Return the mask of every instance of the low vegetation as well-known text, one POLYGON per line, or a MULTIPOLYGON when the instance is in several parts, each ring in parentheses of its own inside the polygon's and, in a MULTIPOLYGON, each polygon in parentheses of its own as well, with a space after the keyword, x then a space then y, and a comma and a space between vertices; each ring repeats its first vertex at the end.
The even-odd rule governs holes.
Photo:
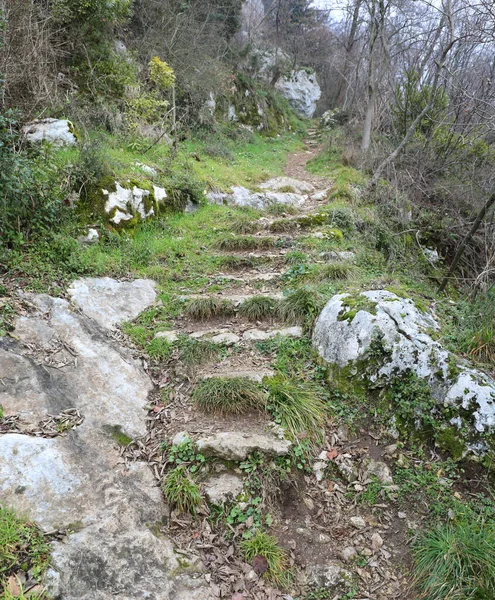
POLYGON ((188 303, 185 312, 186 316, 195 320, 205 321, 215 317, 228 316, 232 314, 234 310, 232 303, 224 299, 212 297, 196 298, 188 303))
POLYGON ((266 400, 264 392, 257 383, 248 379, 241 377, 226 378, 218 377, 211 378, 202 380, 197 386, 193 393, 193 400, 200 409, 213 413, 226 414, 226 413, 235 414, 245 413, 254 410, 262 410, 265 408, 266 400))
POLYGON ((272 248, 275 246, 275 241, 273 238, 265 237, 243 236, 236 237, 229 237, 221 239, 214 243, 214 248, 219 250, 231 252, 236 251, 242 252, 243 251, 247 251, 264 250, 272 248))
POLYGON ((290 324, 308 324, 316 317, 320 308, 320 300, 318 294, 308 288, 300 288, 291 292, 280 301, 278 308, 278 314, 284 321, 290 324))
POLYGON ((165 497, 172 507, 173 507, 180 513, 186 512, 196 516, 198 510, 201 506, 203 502, 199 487, 192 479, 190 472, 186 466, 180 465, 168 472, 163 481, 162 487, 165 497))
POLYGON ((272 318, 274 316, 277 304, 275 299, 265 296, 256 296, 243 302, 240 306, 238 311, 239 315, 249 320, 254 322, 272 318))
POLYGON ((241 549, 247 561, 259 563, 258 567, 258 571, 264 573, 265 577, 281 587, 285 587, 290 577, 288 570, 288 562, 286 553, 280 546, 276 538, 258 529, 251 539, 246 540, 241 543, 241 549))
POLYGON ((179 359, 188 366, 198 366, 205 363, 214 361, 220 357, 224 349, 221 344, 216 344, 211 341, 191 338, 185 335, 179 342, 179 359))

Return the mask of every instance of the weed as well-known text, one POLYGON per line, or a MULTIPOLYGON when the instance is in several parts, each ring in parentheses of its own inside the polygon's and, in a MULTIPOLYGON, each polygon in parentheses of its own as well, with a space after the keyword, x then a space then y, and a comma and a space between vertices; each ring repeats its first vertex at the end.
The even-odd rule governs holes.
POLYGON ((483 600, 495 597, 495 527, 475 521, 462 521, 456 524, 444 524, 423 534, 416 543, 414 550, 414 580, 422 598, 429 600, 445 600, 464 599, 483 600))
POLYGON ((221 239, 216 241, 213 247, 216 249, 223 251, 249 251, 270 249, 275 247, 275 239, 268 237, 242 236, 230 237, 221 239))
POLYGON ((313 382, 306 382, 279 375, 264 381, 269 394, 268 408, 272 413, 276 422, 286 429, 292 439, 296 439, 300 434, 305 433, 310 440, 320 441, 323 436, 325 424, 327 420, 325 405, 321 397, 321 388, 313 382))
POLYGON ((190 474, 187 468, 181 465, 172 470, 167 473, 162 485, 163 492, 168 502, 177 509, 180 513, 187 512, 195 516, 197 510, 201 507, 202 501, 202 497, 198 486, 191 478, 190 474))
POLYGON ((271 232, 276 233, 280 233, 289 232, 294 230, 298 228, 298 223, 296 220, 288 219, 277 220, 272 222, 269 228, 271 232))
POLYGON ((221 257, 219 262, 221 267, 232 270, 238 270, 246 268, 247 269, 252 268, 256 266, 257 262, 254 258, 241 256, 231 255, 233 256, 229 256, 221 257))
POLYGON ((259 228, 259 225, 256 220, 249 220, 240 218, 233 221, 230 226, 232 231, 237 234, 252 234, 257 232, 259 228))
POLYGON ((285 260, 286 264, 291 265, 296 265, 302 263, 304 264, 307 263, 309 257, 308 254, 298 250, 294 250, 289 252, 285 255, 285 260))
POLYGON ((145 350, 151 358, 158 360, 165 360, 169 358, 172 354, 172 344, 168 342, 162 338, 155 338, 145 346, 145 350))
POLYGON ((279 316, 287 323, 296 324, 308 323, 314 319, 318 313, 320 308, 320 298, 315 292, 305 288, 300 288, 282 299, 279 304, 278 311, 279 316))
POLYGON ((224 351, 224 347, 207 340, 200 340, 188 337, 184 337, 179 340, 179 357, 182 362, 189 366, 199 365, 217 360, 224 351))
POLYGON ((276 302, 273 298, 264 296, 255 296, 243 302, 239 308, 239 315, 251 321, 260 321, 264 319, 272 318, 274 314, 276 306, 276 302))
POLYGON ((233 306, 231 302, 219 298, 209 297, 199 298, 190 301, 187 306, 185 312, 186 316, 192 319, 204 321, 215 317, 232 315, 233 311, 233 306))
POLYGON ((232 507, 227 515, 226 520, 228 524, 233 526, 250 524, 246 531, 244 531, 243 536, 244 539, 248 539, 253 536, 256 530, 259 529, 266 520, 261 509, 262 498, 258 496, 240 504, 236 504, 232 507))
POLYGON ((186 438, 183 442, 177 445, 168 446, 167 444, 161 446, 161 450, 167 455, 166 462, 176 467, 179 466, 187 466, 190 473, 194 473, 200 470, 206 462, 206 458, 202 453, 197 451, 193 442, 190 438, 186 438))
POLYGON ((250 562, 257 557, 265 558, 267 567, 266 573, 266 577, 278 585, 286 584, 287 566, 287 557, 285 551, 280 547, 276 538, 258 529, 252 538, 241 543, 241 549, 246 560, 250 562))
POLYGON ((340 262, 331 263, 324 265, 319 265, 311 270, 306 277, 313 281, 338 280, 345 280, 349 278, 353 270, 353 265, 344 261, 340 262))
POLYGON ((294 215, 299 212, 297 208, 293 206, 285 204, 274 203, 267 207, 266 212, 271 215, 275 216, 294 215))
POLYGON ((34 578, 38 578, 48 566, 50 555, 50 546, 41 531, 33 524, 17 515, 9 508, 0 506, 0 582, 19 570, 30 571, 34 578))
POLYGON ((200 409, 210 412, 222 414, 227 413, 241 414, 253 410, 260 410, 264 409, 266 402, 264 393, 256 383, 246 378, 240 377, 226 378, 212 377, 214 378, 205 379, 200 382, 194 391, 193 396, 193 400, 200 409))

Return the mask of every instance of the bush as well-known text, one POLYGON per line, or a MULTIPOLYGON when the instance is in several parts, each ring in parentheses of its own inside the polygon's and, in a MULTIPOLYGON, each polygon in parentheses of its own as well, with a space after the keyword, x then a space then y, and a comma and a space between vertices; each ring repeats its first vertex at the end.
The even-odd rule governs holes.
POLYGON ((428 600, 486 600, 495 598, 495 526, 475 522, 461 522, 457 524, 444 524, 422 535, 414 547, 414 579, 421 598, 428 600))

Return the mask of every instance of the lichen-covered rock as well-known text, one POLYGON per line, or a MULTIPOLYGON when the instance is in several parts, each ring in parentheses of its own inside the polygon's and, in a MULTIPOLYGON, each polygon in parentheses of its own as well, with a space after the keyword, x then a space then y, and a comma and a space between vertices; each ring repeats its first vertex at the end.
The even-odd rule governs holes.
POLYGON ((63 119, 58 119, 48 118, 46 119, 34 121, 22 127, 22 131, 25 137, 29 142, 34 143, 48 142, 56 146, 71 146, 76 144, 77 140, 74 131, 74 126, 69 120, 63 119))
POLYGON ((149 189, 144 189, 135 185, 125 186, 118 182, 115 182, 113 190, 102 189, 102 193, 105 198, 104 210, 111 223, 115 225, 119 225, 134 221, 147 219, 157 214, 161 205, 166 200, 167 196, 165 189, 155 185, 149 186, 149 189))
POLYGON ((314 73, 308 73, 306 69, 292 70, 289 74, 279 79, 275 86, 288 101, 292 108, 301 115, 307 118, 312 118, 316 110, 317 103, 321 96, 321 89, 314 73))
POLYGON ((204 489, 206 497, 211 504, 222 505, 228 501, 232 501, 236 499, 242 491, 244 484, 242 479, 237 475, 230 473, 223 473, 219 475, 209 478, 204 485, 204 489))
POLYGON ((215 204, 226 204, 263 210, 275 205, 284 205, 296 207, 302 206, 306 200, 306 196, 297 193, 268 191, 264 192, 253 192, 248 189, 241 186, 236 186, 231 189, 231 193, 215 192, 209 192, 206 196, 209 202, 215 204))
POLYGON ((387 394, 389 384, 411 374, 427 384, 433 403, 431 410, 440 427, 436 440, 450 449, 451 442, 446 439, 453 435, 464 447, 463 453, 470 451, 481 455, 489 449, 491 435, 495 432, 495 382, 485 374, 460 363, 456 357, 445 349, 432 336, 439 329, 439 325, 431 313, 419 309, 411 299, 405 299, 385 290, 361 292, 356 298, 346 294, 335 295, 325 306, 316 323, 313 336, 313 345, 320 355, 332 368, 334 375, 370 389, 381 389, 387 394))

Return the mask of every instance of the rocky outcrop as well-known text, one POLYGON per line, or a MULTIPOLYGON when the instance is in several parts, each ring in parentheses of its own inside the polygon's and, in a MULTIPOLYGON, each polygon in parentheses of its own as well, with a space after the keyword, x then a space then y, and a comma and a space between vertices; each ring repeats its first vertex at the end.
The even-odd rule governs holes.
MULTIPOLYGON (((33 294, 24 297, 31 307, 31 313, 18 318, 11 338, 0 338, 0 401, 5 417, 18 419, 24 426, 17 432, 0 435, 0 494, 4 503, 27 515, 47 531, 68 529, 71 533, 53 544, 52 568, 47 577, 52 597, 68 600, 146 599, 172 600, 209 597, 209 593, 201 588, 202 578, 195 580, 183 575, 171 541, 153 534, 153 526, 159 527, 168 516, 168 509, 147 464, 136 462, 125 464, 119 446, 147 433, 145 404, 153 385, 137 359, 108 336, 109 328, 127 315, 127 311, 105 310, 112 307, 105 296, 113 288, 116 298, 121 294, 134 311, 144 304, 142 297, 146 290, 143 285, 120 287, 118 282, 91 280, 74 284, 73 290, 85 290, 79 302, 80 309, 74 310, 66 300, 33 294), (28 432, 38 429, 29 426, 68 409, 77 410, 83 422, 69 430, 61 429, 55 437, 36 437, 28 432)), ((155 292, 150 283, 148 302, 155 292)))
POLYGON ((302 206, 306 200, 306 196, 291 192, 279 192, 275 191, 253 192, 248 189, 241 186, 236 186, 232 188, 230 193, 218 192, 209 192, 206 196, 209 202, 215 204, 226 204, 263 210, 275 205, 283 205, 297 207, 302 206))
MULTIPOLYGON (((438 422, 437 442, 458 454, 469 452, 484 454, 490 447, 490 437, 495 430, 495 382, 483 373, 462 363, 433 338, 440 328, 432 313, 420 310, 411 299, 405 299, 385 290, 363 292, 355 297, 345 294, 336 295, 327 304, 317 320, 313 336, 313 344, 318 353, 330 367, 334 377, 351 384, 362 385, 390 396, 390 385, 412 375, 416 381, 427 384, 431 400, 431 416, 438 422)), ((416 427, 423 427, 420 413, 411 407, 416 427)))
POLYGON ((101 191, 104 197, 104 210, 111 223, 115 225, 124 225, 147 219, 158 214, 162 205, 166 202, 167 196, 165 189, 154 185, 150 185, 145 189, 129 182, 128 181, 125 185, 115 181, 110 189, 103 188, 101 191))
POLYGON ((317 103, 321 96, 321 89, 316 78, 316 74, 311 73, 304 69, 301 69, 292 71, 278 80, 275 87, 288 101, 292 108, 302 116, 308 118, 312 118, 316 112, 317 103))
POLYGON ((34 143, 48 142, 56 146, 71 146, 76 144, 77 140, 74 131, 74 126, 69 120, 63 119, 58 119, 49 118, 41 120, 33 121, 22 127, 22 133, 29 142, 34 143))

